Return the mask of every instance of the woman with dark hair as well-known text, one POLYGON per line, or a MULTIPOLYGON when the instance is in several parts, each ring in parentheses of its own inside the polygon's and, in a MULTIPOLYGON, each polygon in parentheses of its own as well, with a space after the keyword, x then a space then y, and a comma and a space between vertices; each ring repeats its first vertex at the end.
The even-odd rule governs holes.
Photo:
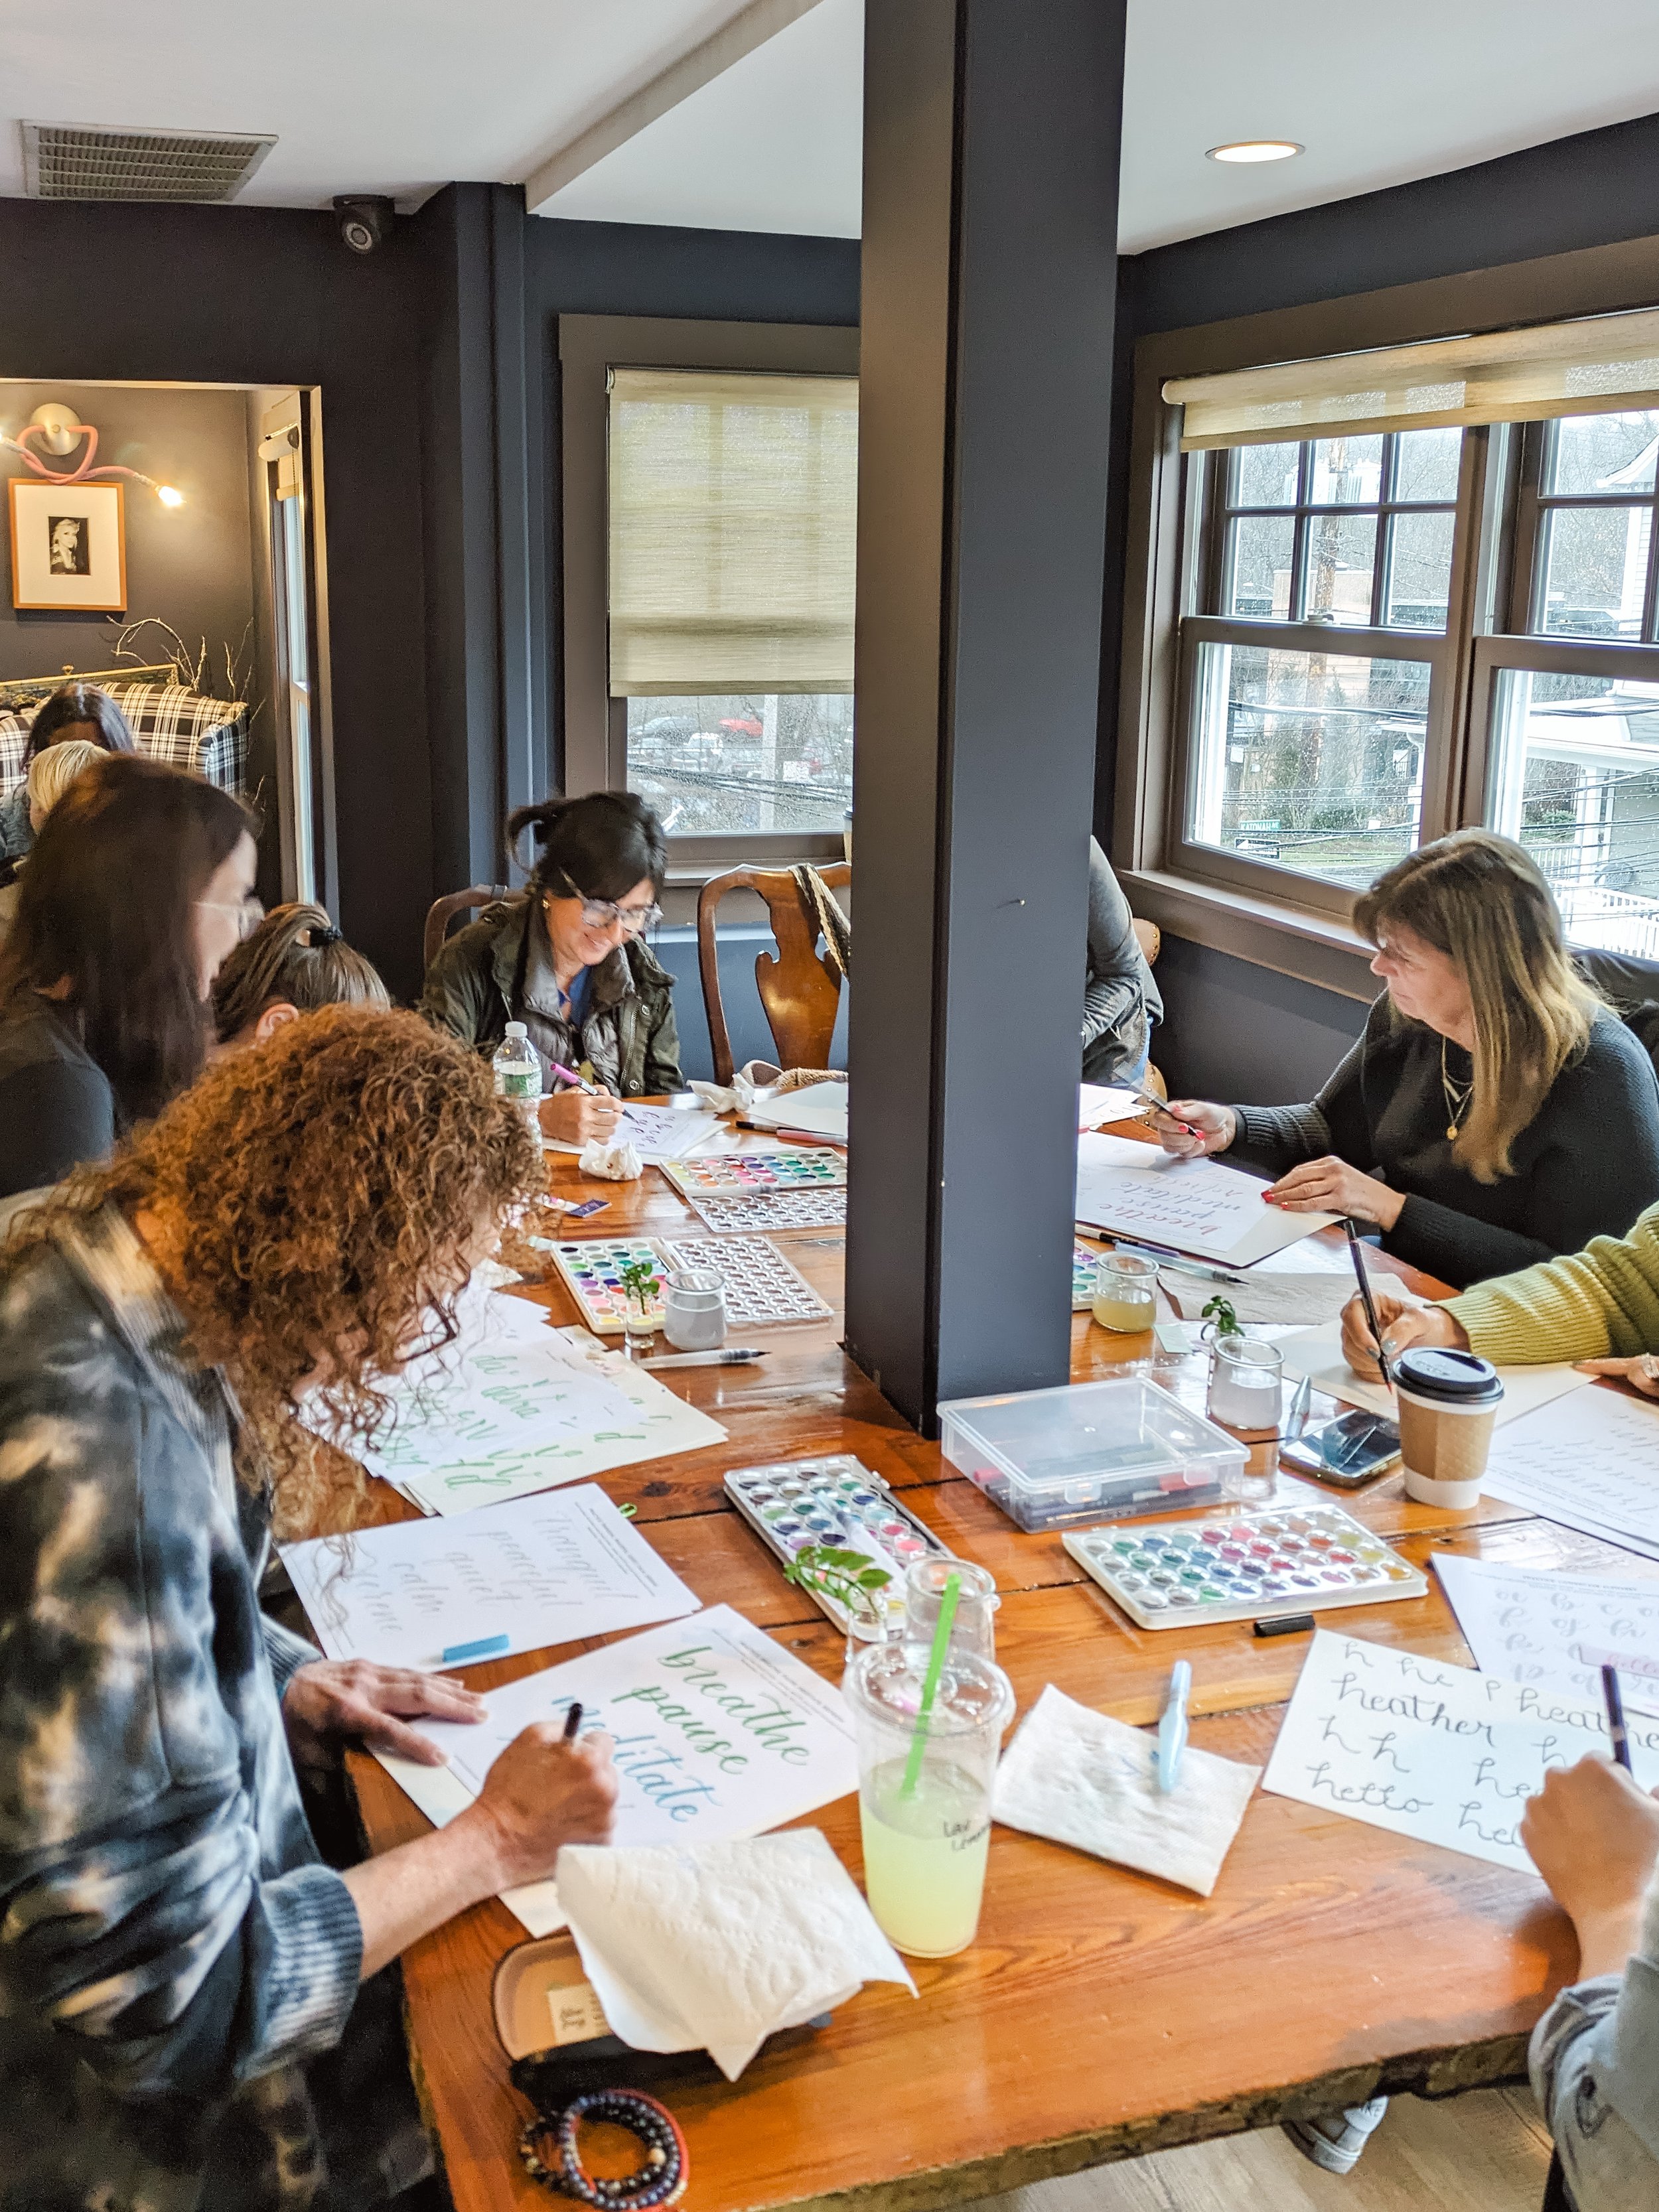
POLYGON ((208 995, 220 965, 260 915, 252 891, 257 857, 250 815, 237 799, 198 777, 137 755, 108 757, 75 780, 46 818, 24 874, 16 911, 0 958, 0 1198, 57 1182, 76 1164, 106 1158, 118 1133, 157 1112, 199 1074, 205 1057, 208 995))
POLYGON ((528 827, 538 848, 526 894, 491 907, 442 946, 428 973, 420 1010, 485 1055, 493 1054, 509 1020, 524 1022, 542 1064, 544 1092, 553 1088, 552 1064, 588 1072, 610 1097, 568 1089, 542 1099, 542 1132, 551 1141, 579 1145, 609 1133, 617 1117, 614 1100, 682 1088, 671 979, 641 939, 659 919, 667 847, 652 809, 631 793, 599 793, 520 809, 506 825, 511 847, 528 827))
MULTIPOLYGON (((23 759, 26 770, 44 750, 65 741, 84 741, 112 753, 133 753, 136 748, 132 732, 119 708, 107 695, 90 684, 70 683, 52 693, 37 711, 27 734, 23 759)), ((0 803, 0 862, 12 863, 27 853, 33 841, 26 783, 0 803)))
POLYGON ((410 1014, 335 1006, 214 1066, 118 1155, 25 1215, 0 1257, 0 1649, 5 1652, 0 1750, 0 2203, 14 2208, 234 2206, 237 2212, 376 2206, 432 2170, 400 2047, 398 1989, 381 1970, 428 1931, 501 1889, 549 1877, 562 1844, 608 1841, 616 1784, 605 1738, 563 1742, 562 1715, 525 1729, 491 1765, 480 1796, 447 1826, 340 1872, 320 1856, 299 1781, 337 1778, 348 1741, 431 1765, 443 1756, 416 1721, 477 1722, 483 1705, 450 1677, 329 1661, 260 1614, 256 1591, 272 1534, 347 1529, 362 1517, 360 1454, 388 1417, 384 1383, 425 1346, 453 1339, 455 1297, 542 1166, 537 1149, 476 1058, 410 1014), (295 1418, 300 1399, 344 1450, 319 1456, 295 1418))
POLYGON ((1288 1212, 1326 1211, 1378 1227, 1383 1249, 1459 1289, 1626 1231, 1659 1196, 1659 1084, 1647 1051, 1572 966, 1549 884, 1521 845, 1485 830, 1468 830, 1433 842, 1389 868, 1355 904, 1354 926, 1376 947, 1371 967, 1387 988, 1372 1006, 1364 1035, 1310 1103, 1273 1108, 1176 1099, 1156 1120, 1164 1149, 1183 1155, 1224 1152, 1278 1176, 1262 1196, 1288 1212))
POLYGON ((222 1051, 260 1042, 301 1014, 332 1004, 362 1005, 384 1009, 392 1004, 385 986, 374 965, 349 945, 321 906, 295 902, 275 908, 225 960, 212 987, 212 1008, 216 1045, 222 1051))

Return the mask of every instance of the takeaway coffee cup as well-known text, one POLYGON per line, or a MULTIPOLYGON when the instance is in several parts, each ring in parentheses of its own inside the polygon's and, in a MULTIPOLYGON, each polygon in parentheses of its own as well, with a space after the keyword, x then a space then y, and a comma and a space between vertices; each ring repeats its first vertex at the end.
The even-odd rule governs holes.
POLYGON ((1504 1392, 1495 1368, 1475 1354, 1422 1346, 1405 1352, 1394 1364, 1405 1485, 1407 1495, 1417 1501, 1453 1510, 1468 1510, 1479 1502, 1497 1410, 1504 1392))

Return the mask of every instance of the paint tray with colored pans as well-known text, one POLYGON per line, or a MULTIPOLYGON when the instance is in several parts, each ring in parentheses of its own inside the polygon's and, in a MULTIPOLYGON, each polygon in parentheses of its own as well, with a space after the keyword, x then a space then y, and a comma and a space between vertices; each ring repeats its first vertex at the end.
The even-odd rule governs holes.
POLYGON ((830 1148, 793 1149, 781 1147, 735 1152, 703 1158, 662 1162, 663 1171, 693 1203, 700 1197, 769 1195, 845 1187, 848 1165, 844 1153, 830 1148))
POLYGON ((706 1227, 714 1234, 750 1233, 805 1229, 842 1228, 845 1225, 847 1194, 844 1186, 744 1195, 691 1194, 689 1201, 706 1227))
POLYGON ((1197 1518, 1072 1531, 1062 1538, 1066 1550, 1135 1623, 1149 1631, 1200 1623, 1250 1620, 1422 1596, 1427 1589, 1425 1576, 1357 1520, 1336 1506, 1320 1504, 1296 1510, 1276 1509, 1217 1519, 1197 1518))
POLYGON ((582 1321, 599 1334, 622 1334, 625 1327, 628 1297, 620 1271, 623 1265, 640 1259, 649 1263, 658 1276, 658 1287, 647 1312, 652 1329, 660 1328, 665 1317, 661 1297, 665 1265, 656 1243, 640 1237, 595 1238, 550 1243, 538 1239, 551 1254, 564 1282, 576 1301, 582 1321))
MULTIPOLYGON (((727 1473, 724 1485, 732 1503, 779 1560, 787 1565, 810 1546, 859 1552, 890 1577, 882 1593, 891 1627, 903 1620, 905 1571, 916 1559, 951 1555, 946 1546, 897 1499, 885 1483, 849 1453, 742 1468, 727 1473)), ((815 1589, 808 1594, 839 1629, 848 1627, 848 1611, 836 1598, 815 1589)))

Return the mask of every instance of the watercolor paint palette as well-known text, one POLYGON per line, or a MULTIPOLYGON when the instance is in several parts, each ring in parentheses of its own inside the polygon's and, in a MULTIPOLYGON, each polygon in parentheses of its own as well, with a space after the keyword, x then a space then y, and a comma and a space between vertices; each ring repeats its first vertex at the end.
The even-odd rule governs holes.
POLYGON ((587 1327, 600 1334, 622 1334, 625 1326, 627 1297, 620 1271, 623 1265, 640 1259, 649 1263, 658 1276, 658 1290, 648 1310, 651 1328, 660 1328, 665 1316, 660 1296, 665 1263, 655 1243, 638 1237, 599 1238, 554 1243, 534 1240, 550 1253, 587 1327))
POLYGON ((844 1187, 847 1180, 846 1155, 829 1148, 807 1151, 780 1149, 736 1152, 704 1159, 662 1162, 663 1171, 694 1203, 699 1196, 748 1195, 810 1191, 844 1187))
POLYGON ((1091 1310, 1097 1273, 1101 1259, 1106 1255, 1104 1249, 1073 1242, 1073 1311, 1091 1310))
POLYGON ((1063 1538, 1066 1549, 1139 1626, 1154 1630, 1200 1622, 1254 1620, 1421 1596, 1427 1589, 1425 1575, 1352 1516, 1333 1505, 1242 1514, 1233 1518, 1166 1522, 1127 1530, 1103 1528, 1071 1532, 1063 1538))
POLYGON ((719 1195, 692 1194, 690 1202, 707 1228, 714 1234, 842 1227, 846 1219, 846 1188, 832 1187, 768 1194, 719 1195))
MULTIPOLYGON (((786 1565, 810 1546, 857 1551, 891 1577, 881 1595, 891 1624, 904 1614, 903 1581, 909 1565, 925 1556, 952 1556, 939 1539, 896 1498, 886 1484, 849 1453, 742 1468, 727 1473, 724 1485, 734 1505, 775 1556, 786 1565)), ((806 1592, 839 1629, 848 1627, 847 1608, 824 1591, 806 1592)))
POLYGON ((663 1240, 659 1248, 669 1267, 676 1270, 709 1270, 720 1276, 725 1291, 729 1329, 832 1319, 833 1310, 774 1246, 760 1237, 726 1237, 663 1240))

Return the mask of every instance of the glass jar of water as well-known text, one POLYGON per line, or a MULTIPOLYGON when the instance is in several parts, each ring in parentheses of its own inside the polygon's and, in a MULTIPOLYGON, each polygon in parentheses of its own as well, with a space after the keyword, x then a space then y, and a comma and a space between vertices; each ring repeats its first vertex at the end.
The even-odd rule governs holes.
POLYGON ((1244 1436, 1269 1437, 1277 1433, 1279 1425, 1282 1385, 1282 1355, 1277 1345, 1237 1334, 1218 1334, 1212 1341, 1206 1407, 1210 1419, 1244 1436))
POLYGON ((1093 1319, 1106 1330, 1121 1334, 1138 1334, 1152 1330, 1155 1317, 1156 1262, 1136 1255, 1114 1252, 1103 1256, 1097 1271, 1092 1304, 1093 1319))

